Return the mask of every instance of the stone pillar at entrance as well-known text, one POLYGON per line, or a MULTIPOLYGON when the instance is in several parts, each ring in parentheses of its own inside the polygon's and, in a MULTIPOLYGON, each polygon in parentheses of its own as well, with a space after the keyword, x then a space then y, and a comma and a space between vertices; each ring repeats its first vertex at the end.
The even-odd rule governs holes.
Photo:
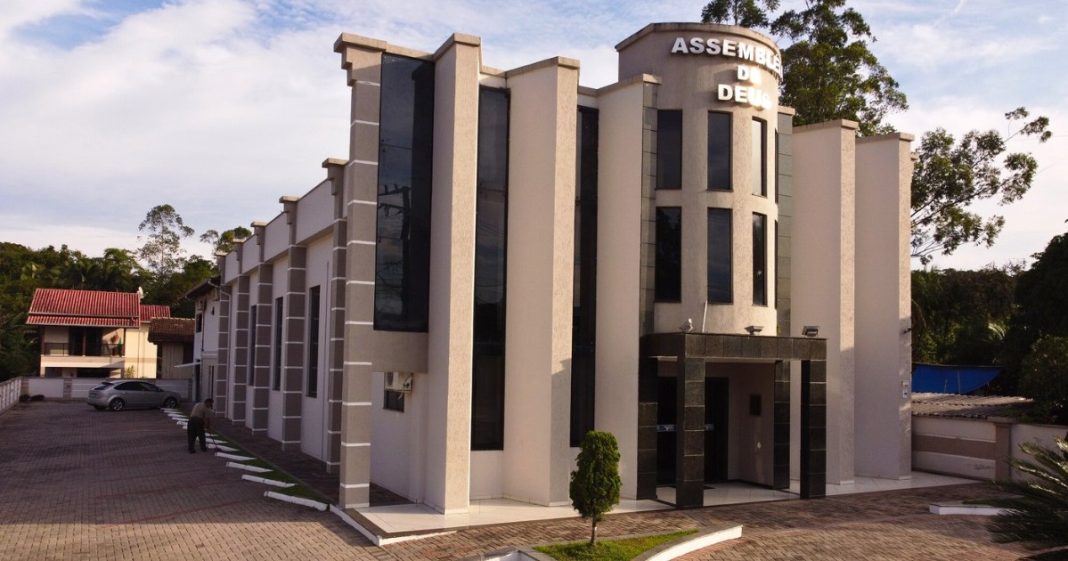
POLYGON ((705 476, 704 472, 705 406, 705 360, 698 358, 688 358, 684 352, 677 357, 677 409, 676 434, 677 441, 676 462, 676 506, 680 508, 703 507, 705 476))

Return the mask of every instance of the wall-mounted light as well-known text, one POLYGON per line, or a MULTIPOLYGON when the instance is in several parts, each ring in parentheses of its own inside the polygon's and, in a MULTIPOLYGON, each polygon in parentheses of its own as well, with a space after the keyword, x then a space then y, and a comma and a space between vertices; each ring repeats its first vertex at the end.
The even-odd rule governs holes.
POLYGON ((819 332, 819 326, 807 325, 802 328, 802 335, 806 337, 814 337, 818 336, 819 332))
POLYGON ((745 328, 749 335, 754 335, 759 333, 763 330, 763 326, 755 325, 750 325, 745 328))

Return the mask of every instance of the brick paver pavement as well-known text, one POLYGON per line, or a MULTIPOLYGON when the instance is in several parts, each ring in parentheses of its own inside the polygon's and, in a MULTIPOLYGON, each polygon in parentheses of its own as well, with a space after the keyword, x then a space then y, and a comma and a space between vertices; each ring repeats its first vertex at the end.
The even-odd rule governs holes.
MULTIPOLYGON (((442 560, 462 558, 510 546, 585 539, 589 527, 579 518, 474 528, 442 536, 376 548, 332 515, 264 499, 261 486, 240 481, 237 472, 224 468, 223 461, 208 454, 188 455, 183 433, 159 411, 96 412, 82 403, 38 403, 21 405, 0 416, 0 561, 15 560, 279 560, 315 559, 442 560)), ((744 539, 696 552, 686 559, 796 560, 801 559, 937 560, 942 559, 1017 559, 1024 553, 1019 547, 992 544, 982 517, 939 517, 925 513, 929 502, 983 496, 992 490, 979 484, 834 498, 609 516, 598 528, 602 537, 669 531, 733 521, 744 524, 744 539)))

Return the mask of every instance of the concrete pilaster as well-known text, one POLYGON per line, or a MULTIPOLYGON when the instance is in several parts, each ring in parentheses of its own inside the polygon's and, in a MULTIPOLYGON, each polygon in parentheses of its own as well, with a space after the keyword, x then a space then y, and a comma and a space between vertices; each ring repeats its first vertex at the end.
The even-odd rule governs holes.
POLYGON ((221 286, 218 290, 219 299, 218 312, 217 359, 215 369, 214 387, 208 389, 204 397, 212 397, 214 401, 214 410, 225 414, 229 411, 228 406, 230 402, 229 385, 232 369, 230 362, 231 353, 230 349, 231 333, 231 312, 232 300, 231 296, 232 288, 228 286, 221 286))
POLYGON ((328 159, 323 164, 331 184, 331 194, 334 198, 334 220, 331 232, 331 264, 327 285, 328 297, 325 332, 327 348, 326 400, 327 416, 325 429, 327 436, 324 458, 328 472, 335 473, 339 470, 341 451, 341 429, 345 316, 345 284, 347 231, 345 218, 344 175, 346 160, 328 159))
POLYGON ((347 72, 352 94, 349 161, 345 169, 344 194, 347 221, 346 228, 346 261, 344 296, 345 304, 343 370, 341 397, 339 496, 341 505, 347 508, 365 507, 370 503, 371 415, 371 386, 373 325, 379 125, 380 119, 381 62, 384 43, 372 41, 352 41, 344 34, 335 45, 335 51, 342 53, 342 66, 347 72))
POLYGON ((250 352, 251 364, 249 388, 251 408, 248 417, 248 426, 254 432, 267 432, 268 422, 271 366, 272 328, 273 265, 261 264, 258 269, 257 283, 250 284, 250 298, 251 306, 255 307, 255 325, 250 327, 250 337, 251 347, 250 352))
POLYGON ((232 359, 233 368, 232 373, 229 414, 231 419, 236 422, 245 422, 248 418, 250 369, 249 369, 253 343, 250 321, 250 283, 247 275, 240 275, 233 285, 234 295, 231 301, 233 306, 232 310, 234 329, 234 349, 232 359))
POLYGON ((505 352, 504 495, 539 504, 568 504, 570 399, 573 305, 575 181, 578 61, 559 58, 537 63, 507 74, 510 102, 508 181, 508 220, 507 259, 507 307, 505 352))
POLYGON ((472 349, 474 304, 474 257, 477 157, 480 42, 478 38, 454 35, 436 61, 435 86, 434 190, 431 211, 431 236, 436 248, 431 254, 429 308, 427 399, 428 417, 426 503, 441 512, 462 512, 468 508, 470 491, 472 349))
POLYGON ((288 293, 285 299, 284 313, 285 337, 282 355, 283 364, 281 389, 282 393, 282 446, 284 450, 300 450, 301 438, 301 413, 305 383, 305 339, 307 335, 306 322, 307 313, 306 274, 307 248, 293 244, 288 251, 288 266, 286 270, 288 293))

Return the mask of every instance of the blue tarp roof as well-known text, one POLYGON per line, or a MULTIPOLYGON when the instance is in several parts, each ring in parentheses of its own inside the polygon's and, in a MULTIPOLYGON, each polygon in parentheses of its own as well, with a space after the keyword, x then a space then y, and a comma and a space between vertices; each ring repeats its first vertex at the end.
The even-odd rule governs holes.
POLYGON ((912 393, 936 393, 969 394, 983 387, 989 383, 1002 371, 1002 367, 988 366, 967 366, 920 364, 914 364, 912 378, 912 393))

